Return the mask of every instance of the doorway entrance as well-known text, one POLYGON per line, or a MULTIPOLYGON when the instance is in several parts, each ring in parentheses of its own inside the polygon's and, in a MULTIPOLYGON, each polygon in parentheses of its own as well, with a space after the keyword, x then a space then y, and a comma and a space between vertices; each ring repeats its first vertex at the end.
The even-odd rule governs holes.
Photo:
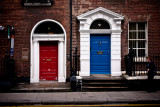
POLYGON ((110 35, 108 34, 109 35, 101 34, 91 34, 90 39, 90 74, 110 74, 110 67, 111 63, 110 65, 111 61, 110 54, 111 53, 110 50, 110 35))
POLYGON ((37 23, 33 28, 31 34, 31 40, 30 44, 31 48, 30 67, 30 82, 33 83, 37 83, 41 80, 55 80, 59 82, 66 82, 66 39, 66 32, 63 26, 58 22, 54 20, 50 19, 46 19, 37 23))
MULTIPOLYGON (((95 52, 100 51, 97 56, 98 58, 96 59, 89 55, 93 55, 92 54, 90 47, 91 43, 93 42, 89 40, 92 40, 92 34, 105 34, 110 35, 110 66, 110 72, 106 71, 107 72, 111 74, 111 76, 120 76, 122 75, 121 70, 121 32, 122 34, 121 26, 121 22, 124 18, 125 17, 121 15, 102 7, 99 7, 95 9, 82 14, 78 16, 77 17, 77 18, 80 22, 79 26, 80 36, 80 76, 90 76, 92 73, 93 69, 97 69, 101 69, 100 66, 99 67, 97 63, 97 67, 95 68, 91 65, 94 63, 94 60, 100 61, 97 59, 99 59, 98 55, 101 57, 103 57, 104 52, 100 52, 103 51, 105 50, 98 50, 95 52)), ((104 67, 101 68, 103 69, 106 67, 108 69, 107 61, 104 67)), ((102 43, 100 39, 99 44, 101 44, 102 43)), ((96 49, 98 47, 98 43, 97 44, 97 45, 96 49)), ((92 45, 91 49, 93 47, 92 45)), ((99 71, 101 72, 103 70, 99 71)))
POLYGON ((58 42, 40 42, 40 80, 58 80, 58 42))

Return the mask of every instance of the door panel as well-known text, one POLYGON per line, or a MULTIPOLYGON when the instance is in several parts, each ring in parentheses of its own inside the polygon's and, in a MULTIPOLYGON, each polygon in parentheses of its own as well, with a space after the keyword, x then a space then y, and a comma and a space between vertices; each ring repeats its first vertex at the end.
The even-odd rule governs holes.
POLYGON ((110 54, 110 35, 96 34, 92 34, 90 37, 90 50, 91 48, 90 53, 90 70, 91 74, 110 74, 110 65, 111 61, 110 54))
POLYGON ((58 42, 40 42, 40 80, 57 80, 58 78, 58 42))

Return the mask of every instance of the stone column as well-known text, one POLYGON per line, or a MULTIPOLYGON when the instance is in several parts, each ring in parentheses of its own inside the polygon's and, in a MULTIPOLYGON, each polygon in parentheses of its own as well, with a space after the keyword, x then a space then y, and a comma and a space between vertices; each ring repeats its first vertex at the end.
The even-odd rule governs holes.
POLYGON ((116 30, 118 31, 113 33, 112 31, 111 38, 111 76, 121 76, 122 75, 121 70, 121 30, 116 30))
POLYGON ((33 57, 33 70, 32 83, 40 82, 39 81, 39 45, 38 41, 34 41, 33 44, 33 49, 34 53, 32 59, 33 57))
POLYGON ((64 60, 65 62, 64 57, 64 46, 63 48, 64 44, 64 41, 59 41, 58 44, 58 82, 65 82, 66 80, 65 81, 64 67, 64 60))
POLYGON ((80 76, 90 76, 90 34, 91 33, 87 32, 82 31, 80 34, 80 76))

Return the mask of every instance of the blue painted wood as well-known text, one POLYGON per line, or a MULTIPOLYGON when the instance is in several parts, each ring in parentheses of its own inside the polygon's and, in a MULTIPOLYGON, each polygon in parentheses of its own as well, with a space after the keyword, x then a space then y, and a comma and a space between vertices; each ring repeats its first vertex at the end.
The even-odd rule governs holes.
POLYGON ((110 74, 111 57, 110 53, 111 54, 110 50, 112 49, 110 49, 111 45, 110 39, 110 35, 104 34, 106 35, 102 34, 91 34, 90 39, 90 73, 93 74, 110 74))

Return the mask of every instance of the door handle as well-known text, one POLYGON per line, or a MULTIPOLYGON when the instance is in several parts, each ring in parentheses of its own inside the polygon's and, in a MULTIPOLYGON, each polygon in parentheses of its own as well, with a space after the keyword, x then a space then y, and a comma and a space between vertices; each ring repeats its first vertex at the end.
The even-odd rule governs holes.
POLYGON ((45 61, 45 59, 42 60, 45 61))

